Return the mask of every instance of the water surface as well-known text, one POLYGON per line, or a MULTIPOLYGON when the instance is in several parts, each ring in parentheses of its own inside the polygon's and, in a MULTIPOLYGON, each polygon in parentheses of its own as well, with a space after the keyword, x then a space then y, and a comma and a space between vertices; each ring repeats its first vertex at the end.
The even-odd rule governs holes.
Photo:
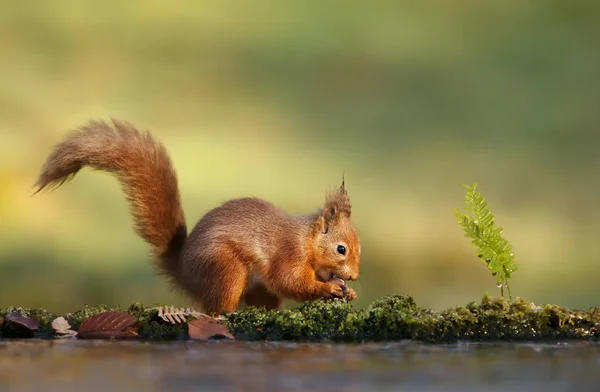
POLYGON ((600 344, 583 342, 525 343, 466 343, 446 345, 427 345, 409 341, 379 344, 318 344, 225 342, 202 343, 190 341, 165 343, 67 340, 42 341, 38 340, 0 340, 0 391, 135 391, 240 391, 244 390, 311 391, 444 391, 587 391, 600 390, 600 344))

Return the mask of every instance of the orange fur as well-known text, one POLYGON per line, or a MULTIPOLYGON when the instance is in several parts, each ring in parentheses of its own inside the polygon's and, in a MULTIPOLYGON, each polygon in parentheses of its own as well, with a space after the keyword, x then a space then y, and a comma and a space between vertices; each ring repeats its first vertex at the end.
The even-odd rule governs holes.
POLYGON ((323 298, 356 298, 356 294, 352 289, 330 282, 335 276, 345 280, 358 280, 361 248, 358 235, 351 221, 351 204, 344 184, 327 195, 323 208, 309 215, 292 216, 268 202, 257 198, 241 198, 228 201, 210 211, 200 219, 188 236, 180 199, 176 174, 166 149, 147 132, 141 133, 128 123, 113 119, 114 130, 107 122, 93 121, 77 130, 55 146, 47 160, 36 184, 37 192, 49 186, 59 186, 73 177, 84 166, 114 174, 121 183, 130 207, 136 233, 151 245, 159 270, 172 281, 175 287, 181 289, 208 312, 234 311, 244 299, 247 305, 263 306, 269 309, 279 308, 285 298, 300 302, 323 298), (346 252, 339 253, 340 245, 346 252))

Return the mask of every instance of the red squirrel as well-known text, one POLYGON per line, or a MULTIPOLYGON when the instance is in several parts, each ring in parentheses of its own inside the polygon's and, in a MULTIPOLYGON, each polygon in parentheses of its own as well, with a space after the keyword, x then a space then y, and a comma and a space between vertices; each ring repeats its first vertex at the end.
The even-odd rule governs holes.
POLYGON ((344 282, 358 280, 361 250, 359 237, 351 219, 351 204, 343 181, 340 187, 328 193, 323 207, 310 214, 299 216, 292 216, 265 200, 248 197, 229 200, 205 214, 188 235, 178 187, 178 180, 169 155, 163 144, 152 137, 149 131, 141 132, 128 122, 112 119, 113 127, 107 122, 94 120, 78 128, 54 146, 35 185, 37 193, 45 188, 56 188, 74 177, 83 166, 113 174, 119 180, 129 205, 136 233, 150 245, 160 274, 166 277, 175 289, 180 289, 208 313, 217 314, 235 311, 242 300, 249 306, 279 309, 284 299, 302 302, 318 299, 344 298, 353 301, 357 293, 344 282))

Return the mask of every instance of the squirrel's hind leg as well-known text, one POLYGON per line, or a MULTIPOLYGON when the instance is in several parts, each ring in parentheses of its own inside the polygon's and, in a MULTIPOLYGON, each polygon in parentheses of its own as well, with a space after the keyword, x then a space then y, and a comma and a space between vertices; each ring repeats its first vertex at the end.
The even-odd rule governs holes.
POLYGON ((246 306, 263 307, 267 310, 271 310, 280 309, 283 303, 282 299, 267 290, 267 288, 262 284, 256 284, 248 288, 244 295, 244 298, 246 306))
POLYGON ((219 314, 223 312, 232 312, 237 309, 247 285, 248 279, 247 269, 243 261, 233 255, 232 252, 222 252, 218 255, 214 255, 211 259, 212 260, 194 264, 201 264, 201 267, 194 272, 197 277, 196 283, 191 285, 188 289, 193 297, 201 302, 206 313, 213 314, 219 314))

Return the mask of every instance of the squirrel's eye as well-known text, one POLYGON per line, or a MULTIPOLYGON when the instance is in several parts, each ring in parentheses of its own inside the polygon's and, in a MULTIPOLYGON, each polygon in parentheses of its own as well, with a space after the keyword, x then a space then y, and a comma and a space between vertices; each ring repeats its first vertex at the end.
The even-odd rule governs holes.
POLYGON ((346 248, 342 245, 338 245, 337 248, 337 252, 342 255, 345 255, 346 251, 346 248))

